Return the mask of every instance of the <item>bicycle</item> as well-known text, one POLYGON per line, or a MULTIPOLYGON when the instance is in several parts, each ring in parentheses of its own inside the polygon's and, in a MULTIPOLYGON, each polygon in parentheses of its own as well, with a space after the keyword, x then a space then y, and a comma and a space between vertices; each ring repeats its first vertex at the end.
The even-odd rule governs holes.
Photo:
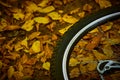
MULTIPOLYGON (((118 19, 119 17, 120 19, 120 5, 116 6, 118 7, 115 6, 109 7, 98 11, 87 16, 80 20, 71 27, 63 36, 59 41, 56 48, 55 48, 51 61, 51 76, 52 80, 70 80, 70 76, 68 66, 69 66, 69 62, 71 54, 74 49, 74 48, 80 40, 83 40, 84 36, 89 33, 96 28, 97 28, 98 32, 99 33, 104 35, 104 31, 100 29, 102 28, 99 26, 109 21, 118 19)), ((112 69, 120 68, 120 62, 118 61, 111 60, 107 59, 103 60, 98 60, 96 69, 99 74, 99 78, 102 80, 104 80, 104 74, 112 69)), ((120 44, 119 42, 118 45, 120 44)), ((84 79, 79 79, 82 80, 84 79)))

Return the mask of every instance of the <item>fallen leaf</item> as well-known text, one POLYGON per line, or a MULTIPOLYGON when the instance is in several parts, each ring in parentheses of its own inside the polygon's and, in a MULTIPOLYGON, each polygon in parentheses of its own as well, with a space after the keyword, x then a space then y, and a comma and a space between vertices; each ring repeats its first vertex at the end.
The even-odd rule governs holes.
POLYGON ((97 64, 98 64, 97 61, 93 61, 92 63, 92 61, 88 63, 87 66, 88 71, 92 71, 96 70, 97 64))
POLYGON ((0 61, 0 70, 2 68, 3 64, 1 60, 0 61))
POLYGON ((24 75, 23 73, 19 71, 15 71, 13 75, 15 79, 16 80, 22 80, 24 75))
POLYGON ((85 4, 83 7, 83 10, 86 11, 91 12, 91 11, 93 7, 89 4, 85 4))
POLYGON ((114 53, 111 47, 111 45, 107 44, 105 45, 104 45, 102 49, 105 55, 110 58, 115 57, 113 55, 114 53))
POLYGON ((54 6, 48 6, 44 8, 40 8, 40 6, 37 11, 41 13, 48 13, 54 10, 55 10, 54 6))
POLYGON ((111 29, 113 25, 113 22, 110 22, 104 25, 101 25, 101 27, 103 31, 107 31, 111 29))
POLYGON ((21 41, 21 45, 28 49, 28 38, 26 37, 25 39, 21 41))
POLYGON ((72 24, 68 26, 59 30, 59 33, 63 34, 62 35, 74 24, 72 24))
POLYGON ((29 35, 28 39, 31 40, 38 37, 39 36, 41 32, 33 32, 33 33, 29 35))
POLYGON ((15 71, 14 67, 12 66, 10 66, 8 70, 8 79, 10 79, 13 75, 15 71))
POLYGON ((31 49, 32 49, 34 53, 37 53, 41 51, 41 42, 39 41, 35 41, 32 45, 31 49))
POLYGON ((57 12, 52 12, 47 15, 53 20, 60 20, 61 19, 61 15, 57 12))
POLYGON ((22 64, 26 63, 28 60, 28 56, 24 53, 20 59, 19 63, 20 62, 22 64))
POLYGON ((48 70, 49 72, 50 68, 50 62, 47 62, 43 63, 42 67, 46 70, 48 70))
POLYGON ((26 5, 25 7, 27 8, 25 9, 27 13, 28 12, 32 13, 38 10, 38 7, 34 2, 30 1, 25 1, 26 5))
POLYGON ((79 76, 80 74, 80 72, 78 68, 73 68, 70 72, 70 78, 74 78, 79 76))
POLYGON ((94 55, 97 59, 98 60, 104 60, 109 58, 105 55, 106 54, 101 53, 96 50, 92 50, 92 51, 94 55))
POLYGON ((19 54, 15 52, 11 52, 10 55, 11 56, 6 56, 4 57, 12 60, 17 60, 15 59, 20 58, 20 54, 19 54))
POLYGON ((74 58, 70 58, 69 66, 77 66, 75 65, 79 64, 78 60, 74 58))
POLYGON ((23 20, 25 16, 23 13, 19 12, 18 13, 14 13, 13 15, 13 19, 14 18, 17 20, 21 20, 19 19, 23 20))
POLYGON ((75 9, 71 11, 70 10, 70 14, 74 14, 78 12, 79 12, 80 8, 77 8, 75 9))
POLYGON ((32 30, 34 26, 33 27, 34 21, 35 20, 28 20, 22 25, 21 29, 23 29, 27 31, 31 31, 32 30))
POLYGON ((70 23, 74 23, 73 24, 77 22, 79 20, 75 18, 76 17, 70 16, 67 14, 66 14, 62 17, 63 21, 70 23))
POLYGON ((34 20, 35 22, 44 24, 48 24, 50 21, 51 20, 47 17, 35 17, 34 20))
POLYGON ((37 5, 41 7, 46 7, 49 2, 49 0, 43 0, 37 5))
POLYGON ((31 65, 35 65, 36 61, 37 63, 37 58, 31 58, 27 60, 25 64, 31 65))
POLYGON ((3 30, 15 30, 20 29, 20 26, 16 25, 9 25, 5 27, 4 26, 3 30))
POLYGON ((85 16, 85 12, 84 11, 79 13, 78 12, 78 16, 81 18, 83 18, 85 16))
POLYGON ((14 47, 15 51, 19 51, 19 50, 23 49, 23 45, 22 47, 21 42, 19 42, 15 44, 14 47))
POLYGON ((98 3, 100 6, 100 8, 106 8, 112 6, 111 2, 107 0, 95 0, 97 4, 98 3))
POLYGON ((52 29, 56 26, 56 22, 52 22, 51 24, 47 25, 47 28, 51 31, 55 31, 52 29))
POLYGON ((102 37, 101 33, 100 35, 98 35, 92 38, 92 39, 88 44, 86 47, 87 50, 91 50, 98 46, 99 43, 102 37))

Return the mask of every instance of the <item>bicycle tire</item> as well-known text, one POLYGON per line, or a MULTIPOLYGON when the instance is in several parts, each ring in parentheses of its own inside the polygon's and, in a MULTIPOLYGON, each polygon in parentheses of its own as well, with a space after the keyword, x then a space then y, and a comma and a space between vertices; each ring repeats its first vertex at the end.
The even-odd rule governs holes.
POLYGON ((92 13, 89 15, 80 20, 71 27, 62 37, 58 42, 56 47, 53 53, 51 60, 50 75, 51 73, 51 80, 69 80, 69 76, 67 71, 68 63, 69 57, 70 59, 71 52, 73 49, 73 48, 82 37, 90 31, 97 27, 97 26, 102 24, 112 19, 120 17, 120 5, 116 6, 114 6, 103 9, 100 10, 94 13, 92 13))

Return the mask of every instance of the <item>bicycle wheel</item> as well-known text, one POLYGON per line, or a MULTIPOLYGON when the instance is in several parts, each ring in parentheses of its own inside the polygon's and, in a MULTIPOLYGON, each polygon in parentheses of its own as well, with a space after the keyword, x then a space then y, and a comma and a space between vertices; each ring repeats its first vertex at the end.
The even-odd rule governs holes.
MULTIPOLYGON (((72 52, 73 51, 76 44, 81 40, 82 40, 83 37, 92 30, 101 25, 107 22, 108 21, 119 18, 120 16, 120 6, 114 6, 100 10, 95 13, 93 13, 87 16, 76 23, 67 31, 59 41, 54 51, 51 61, 51 79, 54 80, 70 80, 69 69, 68 71, 69 61, 70 57, 72 52)), ((84 79, 79 79, 82 80, 84 79)))

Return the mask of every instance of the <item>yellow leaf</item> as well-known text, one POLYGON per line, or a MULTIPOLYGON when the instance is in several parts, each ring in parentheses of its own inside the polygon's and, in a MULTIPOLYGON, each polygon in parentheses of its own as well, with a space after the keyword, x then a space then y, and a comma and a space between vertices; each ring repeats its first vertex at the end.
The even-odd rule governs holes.
POLYGON ((41 45, 40 41, 35 41, 32 46, 31 48, 33 51, 33 52, 37 53, 41 51, 41 45))
POLYGON ((78 77, 80 74, 80 72, 78 68, 73 68, 70 72, 70 78, 78 77))
POLYGON ((111 47, 111 45, 107 44, 105 46, 104 44, 102 51, 103 49, 104 55, 105 53, 108 58, 112 58, 113 57, 113 53, 114 53, 111 47))
POLYGON ((14 13, 13 16, 15 19, 20 20, 20 19, 23 20, 24 18, 24 14, 19 12, 20 13, 14 13))
POLYGON ((38 7, 34 2, 30 1, 26 1, 26 11, 28 12, 32 12, 30 13, 37 11, 38 9, 38 7))
POLYGON ((72 25, 74 24, 70 25, 58 31, 63 35, 72 25))
POLYGON ((107 56, 102 53, 101 53, 96 50, 92 50, 94 55, 97 59, 98 60, 102 60, 107 59, 107 56))
POLYGON ((46 7, 49 2, 49 0, 41 0, 43 1, 39 3, 38 6, 42 7, 46 7))
POLYGON ((46 62, 42 64, 44 65, 42 67, 46 70, 50 70, 50 62, 46 62))
POLYGON ((68 14, 65 14, 62 19, 63 19, 63 21, 70 23, 75 23, 79 20, 75 18, 75 17, 67 15, 68 14))
POLYGON ((34 26, 33 27, 34 21, 35 20, 29 20, 27 21, 23 24, 21 28, 27 31, 31 31, 32 30, 34 26))
POLYGON ((111 29, 113 25, 113 22, 110 22, 106 24, 101 26, 103 31, 107 31, 111 29))
POLYGON ((14 72, 15 71, 13 66, 10 66, 8 70, 8 77, 9 79, 13 76, 14 72))
POLYGON ((95 0, 97 4, 98 3, 100 6, 100 8, 104 8, 112 6, 111 2, 107 0, 95 0))
POLYGON ((48 13, 54 10, 55 10, 54 6, 48 6, 44 8, 40 8, 40 6, 37 11, 41 13, 48 13))
POLYGON ((79 15, 81 19, 82 18, 85 16, 85 12, 84 11, 79 13, 78 12, 78 17, 79 15))
POLYGON ((19 43, 16 43, 14 47, 15 49, 15 51, 18 51, 24 48, 22 46, 20 43, 22 42, 17 42, 19 43))
POLYGON ((28 38, 26 37, 25 39, 21 41, 21 45, 26 47, 27 49, 28 47, 28 38))
POLYGON ((0 69, 1 69, 3 64, 1 60, 0 63, 0 69))
POLYGON ((35 22, 44 24, 48 24, 50 21, 51 20, 47 17, 35 17, 34 20, 35 22))
POLYGON ((88 63, 87 66, 88 71, 92 71, 96 70, 97 64, 98 64, 97 61, 93 61, 92 63, 92 61, 88 63))
POLYGON ((79 64, 78 60, 74 58, 70 58, 69 66, 77 66, 75 65, 79 64))
POLYGON ((51 20, 60 20, 61 18, 60 14, 59 14, 56 12, 52 12, 47 15, 51 18, 53 19, 51 20))

